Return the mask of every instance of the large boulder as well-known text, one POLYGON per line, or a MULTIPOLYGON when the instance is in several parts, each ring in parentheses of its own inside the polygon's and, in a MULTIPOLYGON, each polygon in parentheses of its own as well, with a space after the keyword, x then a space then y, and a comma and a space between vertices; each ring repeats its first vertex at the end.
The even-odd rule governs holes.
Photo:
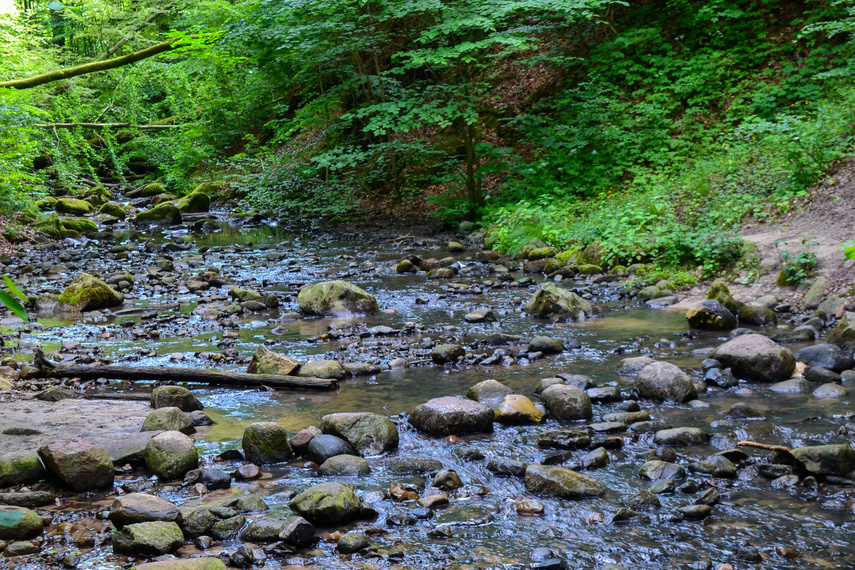
POLYGON ((170 480, 181 479, 188 471, 198 468, 198 451, 195 447, 193 440, 183 433, 176 431, 169 431, 158 434, 147 443, 144 453, 145 464, 148 471, 162 480, 170 480))
POLYGON ((853 357, 834 344, 817 344, 800 349, 794 355, 796 360, 805 364, 811 367, 819 367, 839 373, 853 367, 853 357))
POLYGON ((300 362, 286 356, 275 353, 263 345, 259 345, 256 350, 247 368, 247 373, 256 374, 265 374, 290 375, 300 368, 300 362))
POLYGON ((191 421, 185 413, 176 407, 164 407, 153 410, 146 418, 140 430, 141 432, 154 431, 178 431, 187 435, 194 434, 196 430, 191 421))
POLYGON ((493 379, 489 379, 478 383, 469 388, 466 397, 488 406, 495 407, 503 400, 505 396, 512 394, 513 392, 510 388, 493 379))
POLYGON ((38 482, 44 478, 45 472, 39 459, 38 455, 34 452, 18 452, 0 455, 0 488, 10 487, 15 485, 30 484, 38 482))
POLYGON ((152 408, 156 409, 173 407, 187 413, 203 409, 203 406, 196 396, 188 389, 180 386, 162 386, 155 388, 152 392, 150 401, 152 408))
POLYGON ((103 309, 122 305, 124 301, 123 295, 113 289, 103 281, 87 273, 82 273, 77 275, 69 286, 63 292, 58 300, 58 304, 62 307, 84 311, 103 309))
POLYGON ((713 350, 710 357, 719 361, 723 367, 731 369, 734 375, 750 380, 770 382, 782 381, 790 378, 795 370, 795 359, 792 353, 787 349, 778 345, 770 339, 764 336, 756 334, 747 334, 736 337, 713 350))
POLYGON ((121 530, 114 534, 112 538, 113 549, 115 553, 148 556, 158 556, 176 551, 184 545, 184 536, 179 526, 174 522, 155 521, 127 525, 121 530))
POLYGON ((855 470, 855 450, 848 444, 833 444, 829 445, 811 446, 792 449, 790 453, 803 468, 811 474, 820 475, 847 476, 855 470))
POLYGON ((340 483, 330 482, 313 486, 300 493, 288 504, 292 510, 312 523, 324 526, 341 526, 355 519, 360 515, 362 508, 361 502, 359 498, 350 487, 340 483))
POLYGON ((855 351, 855 312, 846 312, 840 320, 835 328, 829 333, 828 342, 838 346, 847 351, 855 351))
POLYGON ((307 315, 329 316, 355 314, 374 314, 378 312, 379 308, 375 297, 357 286, 340 280, 336 280, 309 285, 301 289, 298 295, 298 302, 300 310, 307 315))
POLYGON ((34 537, 38 535, 42 532, 44 525, 42 517, 32 510, 22 507, 0 505, 0 540, 20 540, 34 537))
POLYGON ((686 314, 686 318, 690 327, 695 329, 714 330, 728 330, 736 327, 736 316, 717 300, 707 299, 690 308, 686 314))
POLYGON ((144 522, 161 521, 181 523, 182 517, 178 507, 169 501, 160 497, 143 493, 131 493, 114 499, 109 518, 114 525, 120 529, 126 525, 144 522))
POLYGON ((457 397, 442 397, 433 399, 416 407, 411 413, 408 421, 415 428, 429 435, 441 436, 491 432, 493 428, 494 413, 492 408, 471 400, 457 397))
POLYGON ((532 316, 538 318, 555 318, 563 320, 571 320, 582 319, 593 314, 593 307, 591 303, 572 292, 562 288, 552 283, 546 283, 536 291, 526 306, 526 311, 532 316))
POLYGON ((695 386, 686 374, 678 367, 672 364, 664 362, 655 362, 649 364, 639 371, 635 379, 635 387, 641 397, 667 401, 684 402, 697 398, 697 391, 695 386))
POLYGON ((202 184, 192 192, 176 201, 175 205, 180 212, 185 213, 201 213, 208 212, 210 208, 211 199, 208 193, 204 189, 202 184))
POLYGON ((345 440, 361 455, 378 455, 397 448, 399 441, 399 435, 396 425, 388 418, 378 414, 364 412, 362 413, 337 413, 324 416, 321 420, 321 428, 324 433, 337 436, 345 440))
POLYGON ((65 197, 67 198, 60 198, 55 205, 55 210, 59 213, 71 215, 85 215, 91 213, 95 207, 89 202, 84 200, 65 197))
POLYGON ((172 202, 164 202, 150 209, 137 214, 135 222, 139 224, 169 225, 180 224, 183 218, 179 209, 172 202))
POLYGON ((280 463, 290 459, 292 452, 287 431, 281 426, 273 422, 257 422, 251 424, 245 429, 242 440, 242 445, 245 457, 248 461, 257 465, 280 463))
POLYGON ((87 442, 79 438, 73 438, 64 440, 56 440, 38 449, 39 456, 47 469, 60 478, 67 487, 76 492, 83 492, 98 489, 108 488, 112 486, 114 479, 113 463, 107 450, 87 442))
POLYGON ((551 415, 561 421, 583 420, 592 418, 592 404, 589 396, 583 391, 575 387, 563 384, 555 384, 542 391, 541 399, 551 415))
POLYGON ((529 465, 525 471, 525 485, 526 491, 536 494, 573 500, 600 497, 605 493, 601 484, 593 479, 566 468, 541 465, 529 465))
POLYGON ((344 379, 346 375, 346 371, 342 365, 338 362, 333 360, 313 360, 301 365, 297 374, 304 377, 310 377, 326 379, 334 379, 339 380, 344 379))

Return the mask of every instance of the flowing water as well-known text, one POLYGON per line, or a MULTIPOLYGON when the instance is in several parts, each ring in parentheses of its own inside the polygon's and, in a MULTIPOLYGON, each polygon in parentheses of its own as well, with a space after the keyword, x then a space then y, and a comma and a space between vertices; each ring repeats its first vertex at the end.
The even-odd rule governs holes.
MULTIPOLYGON (((350 525, 362 529, 368 523, 389 532, 372 538, 376 551, 347 558, 335 554, 333 541, 321 541, 314 550, 284 558, 271 555, 259 562, 267 567, 307 563, 319 568, 368 567, 409 568, 519 568, 534 564, 529 557, 537 547, 548 547, 571 568, 597 568, 612 561, 636 569, 707 568, 730 562, 735 568, 855 568, 854 489, 842 481, 777 488, 748 465, 733 481, 692 475, 702 488, 695 495, 679 492, 659 495, 663 507, 638 520, 612 523, 612 517, 651 482, 638 478, 638 469, 656 449, 651 434, 618 433, 624 448, 609 450, 610 465, 584 473, 600 481, 608 492, 599 500, 570 501, 530 496, 521 479, 496 477, 484 467, 490 458, 508 458, 539 464, 548 452, 537 447, 538 434, 562 425, 551 418, 538 426, 496 427, 495 433, 464 437, 462 443, 421 436, 406 423, 406 413, 435 396, 464 395, 471 385, 491 377, 536 401, 532 393, 539 380, 562 372, 589 375, 598 386, 616 386, 628 396, 633 381, 614 372, 621 358, 644 355, 670 362, 697 376, 707 351, 727 338, 710 332, 688 337, 682 312, 645 308, 617 297, 617 284, 598 286, 582 281, 562 284, 590 292, 602 316, 581 322, 556 324, 532 319, 520 311, 542 278, 525 287, 501 287, 471 253, 455 254, 463 269, 453 282, 470 285, 470 293, 456 294, 445 280, 427 281, 423 275, 398 275, 393 269, 402 256, 445 257, 447 252, 415 247, 405 251, 393 240, 338 240, 331 234, 299 234, 268 227, 239 228, 220 222, 208 224, 204 231, 160 232, 151 237, 158 242, 192 243, 192 249, 172 253, 177 271, 199 272, 212 266, 244 288, 295 293, 302 284, 341 276, 375 294, 383 313, 373 317, 301 319, 279 316, 297 308, 294 302, 275 312, 237 315, 238 337, 226 340, 217 321, 204 321, 196 310, 201 295, 180 290, 148 290, 127 304, 141 312, 89 322, 44 319, 45 330, 32 336, 49 350, 73 339, 97 344, 107 358, 135 357, 128 365, 214 367, 204 355, 224 346, 247 358, 260 343, 299 360, 325 358, 383 363, 434 342, 456 337, 477 352, 490 352, 476 342, 495 332, 530 337, 540 335, 579 340, 582 347, 529 363, 506 366, 437 366, 428 363, 344 381, 335 393, 246 390, 193 386, 216 425, 199 433, 198 446, 207 463, 225 449, 239 449, 244 427, 255 421, 274 421, 292 432, 317 423, 327 413, 367 411, 392 416, 402 434, 398 454, 432 457, 458 472, 466 486, 451 493, 451 504, 412 526, 388 526, 388 518, 409 508, 388 499, 372 504, 379 512, 378 520, 350 525), (670 515, 713 487, 722 495, 711 516, 702 521, 673 521, 670 515), (158 320, 160 338, 142 339, 131 331, 147 325, 145 312, 173 305, 179 310, 168 323, 158 320), (462 317, 474 307, 492 306, 499 315, 499 323, 467 324, 462 317), (520 499, 537 499, 545 505, 544 516, 518 516, 515 506, 520 499), (367 328, 382 325, 402 331, 388 336, 363 335, 367 328), (759 551, 763 561, 746 561, 739 549, 749 543, 759 551), (451 537, 434 539, 427 533, 442 523, 450 525, 451 537), (466 462, 459 448, 479 449, 486 459, 466 462), (788 560, 776 553, 778 547, 793 548, 800 556, 788 560)), ((674 449, 682 465, 750 440, 789 446, 851 442, 851 398, 823 399, 806 394, 777 394, 764 385, 743 383, 729 390, 712 388, 691 405, 640 402, 643 410, 676 426, 700 427, 713 435, 708 445, 674 449), (726 420, 722 412, 739 401, 763 410, 764 420, 726 420)), ((260 492, 271 507, 268 516, 288 515, 287 501, 296 492, 323 480, 299 459, 290 464, 264 470, 263 478, 253 482, 235 482, 232 489, 260 492)), ((381 458, 369 458, 372 474, 352 481, 360 494, 387 489, 393 480, 422 489, 432 479, 388 474, 381 458)), ((108 550, 84 559, 80 568, 113 568, 108 550)), ((192 504, 203 500, 171 486, 160 493, 177 503, 192 504)), ((616 410, 617 404, 594 404, 594 418, 616 410)), ((756 463, 767 459, 769 451, 748 450, 756 463)), ((132 244, 137 237, 130 231, 120 237, 132 244)), ((225 366, 240 371, 245 363, 225 366)), ((567 465, 587 452, 578 451, 567 465)))

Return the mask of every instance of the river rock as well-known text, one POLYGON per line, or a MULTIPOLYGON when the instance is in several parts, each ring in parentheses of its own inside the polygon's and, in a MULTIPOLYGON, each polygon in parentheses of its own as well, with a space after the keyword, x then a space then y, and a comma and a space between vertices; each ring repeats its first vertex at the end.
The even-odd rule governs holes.
POLYGON ((88 311, 109 308, 122 305, 124 301, 124 297, 104 282, 87 273, 79 273, 72 282, 63 292, 58 300, 58 306, 62 308, 84 311, 88 311))
POLYGON ((736 327, 736 317, 723 305, 718 301, 707 299, 690 308, 686 314, 686 318, 690 327, 694 329, 709 330, 728 330, 736 327))
POLYGON ((4 505, 0 505, 0 540, 15 540, 32 538, 38 535, 42 532, 44 525, 42 517, 32 510, 22 507, 4 505))
POLYGON ((655 362, 649 364, 639 371, 635 379, 635 387, 640 396, 653 399, 678 402, 684 402, 695 399, 697 395, 696 387, 685 373, 678 367, 672 364, 664 362, 655 362))
POLYGON ((848 444, 825 445, 793 448, 790 453, 805 470, 814 475, 824 475, 847 476, 855 469, 855 450, 848 444))
POLYGON ((278 537, 288 544, 302 548, 310 545, 314 541, 315 530, 314 526, 301 516, 293 515, 286 519, 282 525, 282 529, 278 537))
POLYGON ((189 389, 179 386, 161 386, 154 389, 151 396, 151 406, 156 409, 165 408, 177 408, 184 412, 190 412, 202 410, 203 406, 196 396, 189 389))
POLYGON ((127 525, 144 522, 161 521, 181 523, 182 517, 178 508, 168 500, 152 495, 141 493, 132 493, 116 498, 113 502, 109 518, 114 525, 119 529, 127 525))
POLYGON ((301 365, 297 373, 299 376, 308 377, 313 377, 325 379, 333 379, 340 380, 345 378, 347 373, 343 366, 335 360, 322 360, 317 360, 309 361, 301 365))
POLYGON ((804 378, 810 382, 817 383, 839 383, 843 380, 840 375, 830 370, 817 366, 809 368, 803 374, 804 378))
POLYGON ((38 454, 47 470, 58 476, 69 489, 76 492, 83 492, 98 489, 108 488, 112 486, 114 478, 113 464, 109 454, 104 448, 96 446, 79 438, 73 438, 64 440, 56 440, 38 449, 38 454))
POLYGON ((259 345, 256 349, 248 366, 247 373, 258 374, 266 374, 289 375, 294 374, 296 370, 300 367, 300 363, 289 357, 275 353, 263 345, 259 345))
POLYGON ((588 419, 592 419, 592 406, 591 401, 587 394, 581 390, 572 386, 564 385, 554 385, 547 388, 542 392, 541 397, 544 404, 551 415, 560 421, 570 421, 588 419))
POLYGON ((336 455, 328 459, 321 464, 318 470, 318 475, 330 477, 342 476, 351 477, 359 477, 367 475, 371 472, 368 462, 363 458, 351 455, 336 455))
POLYGON ((717 280, 712 283, 705 299, 717 301, 733 314, 737 314, 740 309, 745 305, 742 302, 735 300, 731 294, 726 284, 722 281, 717 280))
POLYGON ((812 390, 812 386, 809 381, 803 378, 794 378, 784 381, 775 383, 769 386, 769 390, 779 393, 807 393, 812 390))
POLYGON ((292 452, 287 432, 284 428, 273 422, 255 422, 246 427, 242 439, 242 447, 246 460, 257 465, 263 465, 283 462, 290 459, 292 452))
POLYGON ((654 436, 654 443, 658 445, 677 446, 681 446, 700 445, 706 443, 709 439, 709 434, 698 428, 685 427, 674 428, 657 431, 654 436))
POLYGON ((466 396, 470 399, 491 407, 495 407, 503 400, 505 396, 512 394, 513 392, 510 388, 493 379, 489 379, 478 383, 468 389, 466 396))
POLYGON ((529 343, 528 348, 528 352, 540 352, 546 355, 561 353, 565 348, 563 341, 555 338, 544 336, 539 336, 532 339, 529 343))
POLYGON ((9 505, 32 508, 50 505, 54 503, 56 499, 56 494, 45 491, 29 491, 25 490, 20 492, 16 492, 0 493, 0 505, 9 505))
POLYGON ((336 280, 308 285, 301 289, 298 295, 298 302, 300 310, 306 315, 330 316, 356 314, 376 314, 379 310, 376 298, 360 288, 344 281, 336 280))
POLYGON ((312 523, 324 526, 340 526, 357 518, 361 511, 361 501, 351 488, 340 483, 330 482, 313 486, 298 494, 289 504, 291 509, 312 523))
POLYGON ((211 532, 210 533, 213 538, 219 540, 227 540, 236 538, 241 528, 246 524, 246 517, 242 515, 237 515, 217 521, 211 528, 211 532))
POLYGON ((73 391, 61 386, 52 386, 35 395, 35 399, 42 401, 52 402, 56 402, 77 397, 77 394, 73 391))
POLYGON ((37 483, 44 478, 46 474, 36 452, 17 452, 0 455, 0 488, 11 487, 17 485, 37 483))
POLYGON ((465 350, 462 346, 455 344, 443 344, 436 347, 431 351, 430 356, 432 360, 435 364, 439 364, 452 363, 465 356, 465 350))
POLYGON ((616 370, 616 374, 623 376, 634 376, 638 374, 638 372, 647 366, 656 362, 654 359, 646 356, 642 356, 638 357, 631 357, 622 359, 619 364, 616 370))
POLYGON ((812 396, 819 398, 841 398, 846 396, 850 392, 845 388, 833 383, 829 383, 822 385, 812 392, 812 396))
POLYGON ((187 558, 171 560, 166 560, 134 565, 135 570, 227 570, 226 564, 218 558, 206 557, 201 557, 197 558, 187 558))
POLYGON ((157 435, 150 440, 146 446, 144 453, 145 464, 148 471, 162 480, 170 480, 181 479, 189 471, 198 467, 198 452, 192 439, 179 431, 167 431, 157 435))
POLYGON ((478 308, 464 316, 465 322, 473 323, 496 322, 498 318, 495 312, 489 308, 478 308))
POLYGON ((576 320, 590 316, 593 312, 593 307, 591 303, 572 292, 551 283, 546 283, 535 293, 526 306, 525 310, 535 318, 552 318, 576 320))
POLYGON ((734 376, 729 368, 722 369, 720 368, 711 368, 705 372, 705 381, 722 388, 728 388, 738 386, 738 379, 734 376))
POLYGON ((604 490, 601 484, 595 480, 568 469, 541 465, 529 465, 525 472, 525 487, 528 492, 540 495, 551 496, 572 500, 599 497, 603 495, 604 490))
POLYGON ((411 413, 408 420, 411 425, 420 431, 433 436, 442 436, 492 432, 494 415, 493 409, 483 404, 467 399, 455 397, 443 397, 433 399, 416 407, 411 413))
POLYGON ((183 219, 181 212, 172 202, 163 202, 150 209, 138 213, 134 223, 141 224, 166 225, 171 225, 180 224, 183 219))
POLYGON ((176 551, 184 545, 184 537, 180 528, 175 522, 154 521, 127 525, 112 536, 112 542, 115 553, 148 556, 157 556, 176 551))
POLYGON ((369 456, 379 455, 397 448, 399 441, 399 432, 394 423, 387 417, 377 414, 364 412, 362 413, 339 413, 326 415, 321 420, 321 428, 324 432, 341 438, 348 442, 360 455, 369 456))
POLYGON ((529 398, 521 395, 510 394, 505 396, 499 404, 494 409, 494 417, 497 422, 507 425, 515 425, 537 423, 542 422, 545 417, 545 413, 536 407, 529 398))
POLYGON ((175 205, 180 212, 185 213, 204 213, 209 211, 211 202, 211 198, 205 190, 213 187, 209 184, 201 184, 189 194, 175 201, 175 205))
POLYGON ((829 343, 834 344, 847 351, 855 351, 855 312, 846 312, 835 327, 829 334, 828 339, 829 343))
POLYGON ((435 459, 417 456, 402 456, 398 457, 393 457, 386 460, 385 465, 386 470, 393 474, 400 475, 422 474, 437 471, 443 468, 443 464, 439 461, 435 459))
POLYGON ((775 326, 777 323, 777 317, 773 310, 765 307, 750 305, 743 305, 739 310, 737 315, 741 324, 747 324, 766 327, 767 326, 775 326))
POLYGON ((313 438, 308 445, 308 451, 310 459, 318 464, 322 464, 330 458, 340 455, 356 455, 355 451, 346 440, 330 434, 323 434, 313 438))
POLYGON ((677 464, 659 460, 654 460, 644 463, 640 468, 638 474, 641 478, 653 481, 666 480, 678 480, 686 477, 686 472, 684 468, 677 464))
POLYGON ((704 460, 689 464, 689 471, 696 473, 701 473, 710 475, 719 478, 734 478, 737 474, 737 470, 733 463, 725 457, 720 455, 713 455, 704 460))
POLYGON ((792 375, 795 368, 795 359, 792 353, 787 349, 778 345, 770 339, 764 336, 756 334, 745 334, 726 342, 712 351, 711 357, 721 362, 724 367, 729 367, 737 377, 758 381, 775 382, 789 379, 792 375))
POLYGON ((198 484, 202 484, 209 490, 225 489, 231 487, 231 475, 224 471, 218 469, 206 468, 190 470, 185 475, 182 485, 186 487, 198 484))
POLYGON ((798 350, 794 355, 796 360, 805 364, 810 367, 821 367, 839 373, 853 367, 853 359, 852 355, 845 352, 837 346, 833 344, 816 344, 798 350))
POLYGON ((356 531, 350 531, 342 536, 338 541, 336 547, 337 551, 343 554, 352 554, 366 549, 371 545, 367 537, 364 533, 356 531))
POLYGON ((192 423, 185 413, 176 407, 165 407, 156 409, 146 417, 140 430, 141 432, 154 431, 178 431, 187 435, 194 434, 196 430, 192 423))

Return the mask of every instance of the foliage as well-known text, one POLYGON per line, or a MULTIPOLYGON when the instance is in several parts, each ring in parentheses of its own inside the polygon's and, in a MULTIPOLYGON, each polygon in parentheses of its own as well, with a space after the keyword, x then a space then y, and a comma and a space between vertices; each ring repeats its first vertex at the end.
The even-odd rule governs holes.
MULTIPOLYGON (((809 250, 819 243, 810 236, 801 239, 801 246, 797 251, 793 252, 783 249, 778 253, 784 263, 783 268, 784 281, 788 284, 793 285, 798 285, 804 283, 812 274, 813 270, 816 266, 818 261, 816 254, 809 250)), ((780 248, 782 243, 785 247, 787 243, 780 240, 776 242, 776 248, 780 248)))
POLYGON ((844 256, 849 259, 855 259, 855 241, 851 241, 853 242, 848 242, 843 244, 844 250, 844 256))
POLYGON ((25 321, 29 320, 28 313, 18 300, 22 301, 26 303, 27 299, 23 293, 11 279, 3 274, 2 279, 5 283, 7 291, 0 289, 0 303, 21 319, 25 321))

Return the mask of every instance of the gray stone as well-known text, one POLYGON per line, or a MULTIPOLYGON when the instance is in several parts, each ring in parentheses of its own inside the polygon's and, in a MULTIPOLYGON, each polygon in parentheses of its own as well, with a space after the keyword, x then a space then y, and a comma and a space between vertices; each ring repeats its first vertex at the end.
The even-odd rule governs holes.
POLYGON ((635 386, 640 396, 660 400, 683 402, 695 399, 697 395, 697 391, 694 385, 685 373, 678 367, 672 364, 664 362, 655 362, 646 366, 638 372, 635 381, 635 386))
POLYGON ((321 464, 318 470, 318 475, 332 477, 336 476, 359 477, 367 475, 371 472, 368 462, 363 458, 351 455, 338 455, 329 458, 321 464))
POLYGON ((246 460, 257 465, 280 463, 289 460, 292 454, 287 431, 278 424, 271 422, 256 422, 249 425, 244 431, 242 441, 242 447, 246 460))
POLYGON ((308 445, 308 451, 310 459, 319 465, 324 463, 330 458, 341 455, 356 455, 355 451, 347 441, 343 439, 330 434, 323 434, 313 438, 308 445))
POLYGON ((83 492, 98 489, 108 488, 112 486, 114 478, 113 464, 108 452, 103 448, 84 441, 78 437, 64 440, 56 440, 38 449, 39 456, 47 469, 61 479, 64 485, 76 492, 83 492))
POLYGON ((654 443, 658 445, 677 446, 701 445, 705 443, 709 440, 709 434, 698 428, 685 427, 662 430, 658 431, 654 436, 654 443))
POLYGON ((141 432, 158 431, 178 431, 187 435, 194 434, 196 430, 192 423, 185 413, 176 407, 161 407, 153 411, 146 417, 140 430, 141 432))
POLYGON ((819 398, 841 398, 846 396, 850 392, 845 388, 833 383, 824 384, 813 391, 813 396, 819 398))
POLYGON ((686 477, 686 470, 681 466, 673 463, 657 460, 652 460, 643 464, 639 470, 638 474, 641 478, 653 481, 666 480, 678 480, 686 477))
POLYGON ((504 397, 513 393, 511 389, 495 380, 489 379, 478 383, 469 388, 466 394, 467 398, 471 399, 488 406, 495 408, 504 398, 504 397))
POLYGON ((361 502, 352 489, 340 483, 323 483, 309 488, 297 495, 289 504, 291 509, 312 523, 324 526, 339 526, 347 523, 357 518, 361 511, 361 502))
POLYGON ((540 352, 546 355, 562 353, 565 347, 562 340, 545 336, 539 336, 534 338, 529 342, 528 349, 529 352, 540 352))
POLYGON ((686 314, 686 318, 690 327, 694 329, 709 330, 730 330, 736 326, 736 316, 717 300, 707 299, 690 308, 686 314))
POLYGON ((833 344, 816 344, 798 350, 795 354, 795 359, 805 364, 810 367, 818 367, 830 370, 839 373, 853 367, 853 357, 833 344))
POLYGON ((321 429, 325 433, 337 436, 345 440, 361 455, 372 456, 396 449, 399 442, 399 436, 398 429, 389 418, 378 414, 368 413, 337 413, 324 416, 321 420, 321 429))
POLYGON ((131 493, 117 498, 113 502, 109 518, 116 528, 120 529, 127 525, 145 522, 161 521, 172 522, 180 524, 182 519, 179 509, 171 502, 159 497, 142 493, 131 493))
POLYGON ((454 397, 443 397, 431 400, 416 407, 409 416, 409 423, 418 430, 433 436, 441 436, 492 432, 494 415, 493 409, 480 403, 466 399, 454 397))
POLYGON ((350 531, 342 536, 338 541, 336 547, 337 551, 343 554, 352 554, 366 549, 371 545, 367 537, 364 533, 356 531, 350 531))
POLYGON ((174 522, 146 522, 126 525, 123 529, 113 535, 112 540, 113 548, 116 553, 147 556, 157 556, 178 550, 184 543, 184 537, 179 526, 174 522))
POLYGON ((376 298, 360 288, 347 282, 338 280, 313 284, 302 288, 298 295, 298 302, 300 310, 307 315, 332 316, 354 314, 376 314, 379 310, 376 298))
POLYGON ((593 312, 593 307, 590 302, 569 291, 551 283, 546 283, 536 292, 526 306, 526 312, 536 318, 553 318, 575 320, 590 316, 593 312))
POLYGON ((855 450, 848 444, 834 444, 832 445, 825 445, 795 448, 791 450, 791 454, 801 466, 811 474, 845 476, 855 470, 855 450))
POLYGON ((724 478, 736 478, 737 470, 733 463, 723 456, 718 455, 714 455, 702 461, 696 462, 689 465, 689 471, 696 473, 702 473, 710 475, 713 477, 724 478))
POLYGON ((151 406, 156 409, 173 407, 179 409, 184 412, 191 412, 203 409, 203 406, 196 396, 186 388, 178 386, 161 386, 154 389, 151 396, 151 406))
POLYGON ((529 465, 525 472, 525 487, 528 492, 535 494, 555 497, 572 500, 599 497, 605 493, 601 484, 595 480, 568 469, 541 465, 529 465))
POLYGON ((44 525, 43 519, 35 512, 29 509, 22 507, 4 505, 0 505, 0 540, 11 540, 26 539, 34 537, 38 535, 42 532, 44 525))
POLYGON ((541 399, 551 415, 561 421, 570 421, 587 419, 591 419, 592 415, 592 407, 591 400, 585 392, 571 386, 563 385, 553 385, 544 390, 541 395, 541 399))
POLYGON ((755 334, 747 334, 736 337, 713 350, 711 357, 717 359, 725 366, 730 368, 736 376, 750 380, 770 382, 775 382, 785 380, 791 377, 795 367, 795 359, 792 353, 787 349, 778 345, 767 337, 755 334))

